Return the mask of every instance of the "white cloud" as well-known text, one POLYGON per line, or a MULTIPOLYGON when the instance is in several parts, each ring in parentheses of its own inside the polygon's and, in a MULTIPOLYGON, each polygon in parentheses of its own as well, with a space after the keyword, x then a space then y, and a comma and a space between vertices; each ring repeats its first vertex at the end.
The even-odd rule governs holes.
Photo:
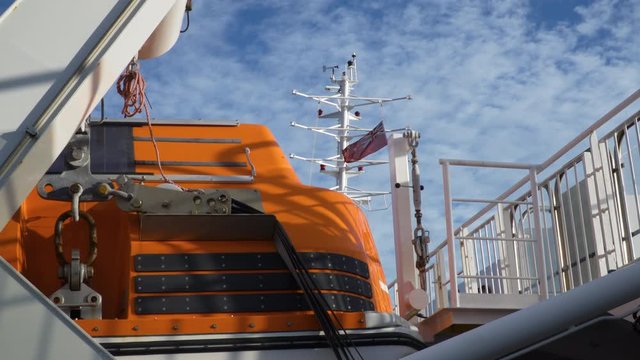
MULTIPOLYGON (((638 87, 640 75, 639 5, 632 1, 599 1, 575 8, 580 17, 577 23, 562 21, 550 26, 537 26, 526 1, 483 2, 469 1, 428 1, 406 2, 393 1, 351 2, 316 1, 306 2, 282 0, 268 3, 253 1, 196 2, 190 30, 182 36, 174 50, 162 58, 143 64, 156 117, 232 118, 269 124, 286 153, 312 154, 312 134, 287 128, 290 121, 312 124, 317 105, 291 96, 290 91, 295 88, 308 93, 319 93, 328 79, 320 71, 323 64, 342 64, 353 51, 358 53, 361 84, 356 89, 359 95, 386 96, 414 95, 413 101, 385 106, 382 113, 376 108, 363 109, 363 126, 372 126, 382 117, 388 129, 410 125, 423 133, 420 155, 425 188, 424 196, 425 220, 436 242, 443 238, 442 181, 437 158, 462 158, 528 162, 540 162, 638 87)), ((387 213, 373 212, 370 218, 387 273, 393 278, 392 235, 387 213)), ((492 179, 486 176, 474 180, 462 173, 455 178, 459 187, 477 190, 479 194, 497 195, 519 176, 511 174, 492 179)), ((371 169, 372 176, 359 182, 369 188, 383 188, 387 177, 382 169, 371 169)), ((333 151, 334 143, 319 136, 316 153, 333 151)), ((303 182, 308 179, 307 164, 293 162, 303 182)), ((314 183, 327 185, 329 180, 315 174, 314 183)), ((115 98, 109 97, 110 109, 117 109, 115 98)))

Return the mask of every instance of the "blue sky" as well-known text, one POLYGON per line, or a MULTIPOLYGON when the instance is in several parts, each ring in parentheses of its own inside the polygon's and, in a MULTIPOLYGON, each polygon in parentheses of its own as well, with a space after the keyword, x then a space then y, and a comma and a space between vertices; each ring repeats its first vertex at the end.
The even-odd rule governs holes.
MULTIPOLYGON (((358 53, 360 81, 355 93, 370 96, 414 96, 412 101, 364 109, 361 126, 372 126, 383 118, 388 129, 410 125, 423 133, 419 152, 425 189, 423 203, 425 218, 435 244, 444 238, 441 173, 438 158, 482 159, 499 161, 540 162, 640 86, 640 4, 636 1, 597 0, 477 1, 296 1, 292 0, 256 1, 194 1, 190 30, 182 35, 174 49, 163 57, 142 63, 154 117, 234 119, 265 124, 272 129, 285 152, 311 156, 314 136, 303 130, 289 128, 290 121, 314 125, 317 104, 291 95, 292 88, 308 93, 321 93, 328 80, 320 68, 326 64, 344 64, 352 52, 358 53)), ((455 174, 454 189, 467 190, 469 196, 496 195, 523 174, 470 172, 455 174)), ((394 277, 392 229, 388 210, 368 213, 389 280, 394 277)), ((382 190, 388 186, 382 167, 353 182, 363 187, 382 190)), ((332 182, 318 174, 305 163, 292 162, 303 181, 327 187, 332 182)), ((107 97, 107 116, 119 117, 120 101, 113 90, 107 97)), ((331 154, 335 146, 332 140, 318 137, 315 147, 316 155, 331 154)), ((0 0, 0 10, 10 2, 0 0)))

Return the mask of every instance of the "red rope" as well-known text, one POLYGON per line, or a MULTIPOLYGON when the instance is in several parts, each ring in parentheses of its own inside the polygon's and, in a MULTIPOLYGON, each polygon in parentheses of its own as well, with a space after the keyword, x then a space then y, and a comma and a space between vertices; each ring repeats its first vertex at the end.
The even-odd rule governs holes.
POLYGON ((125 117, 132 117, 137 114, 142 112, 143 108, 148 113, 145 89, 146 87, 146 83, 139 70, 138 65, 131 65, 119 76, 117 83, 117 92, 124 98, 124 103, 121 112, 125 117))
POLYGON ((141 113, 144 109, 150 137, 152 141, 155 152, 158 169, 163 180, 167 183, 175 185, 184 190, 182 187, 176 184, 166 176, 161 164, 159 148, 154 135, 153 130, 148 103, 145 91, 146 83, 139 69, 139 64, 132 63, 120 76, 117 82, 117 92, 124 98, 124 104, 121 112, 125 117, 132 117, 136 114, 141 113))

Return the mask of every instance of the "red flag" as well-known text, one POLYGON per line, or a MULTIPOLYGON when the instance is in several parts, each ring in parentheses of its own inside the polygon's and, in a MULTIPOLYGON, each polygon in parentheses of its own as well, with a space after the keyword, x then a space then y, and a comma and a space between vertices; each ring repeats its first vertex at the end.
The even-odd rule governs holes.
POLYGON ((342 154, 345 162, 349 163, 358 161, 371 154, 374 153, 387 145, 387 138, 382 120, 376 127, 356 141, 352 143, 342 150, 342 154))

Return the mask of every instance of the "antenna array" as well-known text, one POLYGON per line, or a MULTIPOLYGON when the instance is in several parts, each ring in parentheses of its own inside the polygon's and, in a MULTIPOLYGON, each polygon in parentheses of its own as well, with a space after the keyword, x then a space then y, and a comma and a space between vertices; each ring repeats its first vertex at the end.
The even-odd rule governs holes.
POLYGON ((342 153, 352 140, 361 136, 372 130, 353 125, 352 121, 361 121, 361 112, 352 110, 366 106, 377 105, 400 100, 410 100, 411 96, 396 98, 366 97, 357 96, 352 93, 354 86, 358 83, 356 54, 352 54, 351 59, 347 61, 345 70, 341 74, 339 65, 323 66, 323 72, 331 71, 330 79, 332 83, 324 88, 330 95, 309 95, 294 90, 292 94, 313 100, 332 109, 332 112, 326 113, 319 108, 317 115, 319 119, 335 119, 336 123, 329 126, 308 126, 292 122, 290 126, 309 130, 335 139, 337 143, 335 155, 323 158, 309 158, 290 153, 290 158, 302 160, 320 165, 320 172, 335 178, 335 185, 331 189, 345 194, 361 205, 370 207, 371 197, 376 196, 387 195, 388 191, 370 191, 358 189, 348 185, 349 178, 363 174, 365 167, 389 163, 385 160, 361 160, 350 163, 345 162, 342 153))

